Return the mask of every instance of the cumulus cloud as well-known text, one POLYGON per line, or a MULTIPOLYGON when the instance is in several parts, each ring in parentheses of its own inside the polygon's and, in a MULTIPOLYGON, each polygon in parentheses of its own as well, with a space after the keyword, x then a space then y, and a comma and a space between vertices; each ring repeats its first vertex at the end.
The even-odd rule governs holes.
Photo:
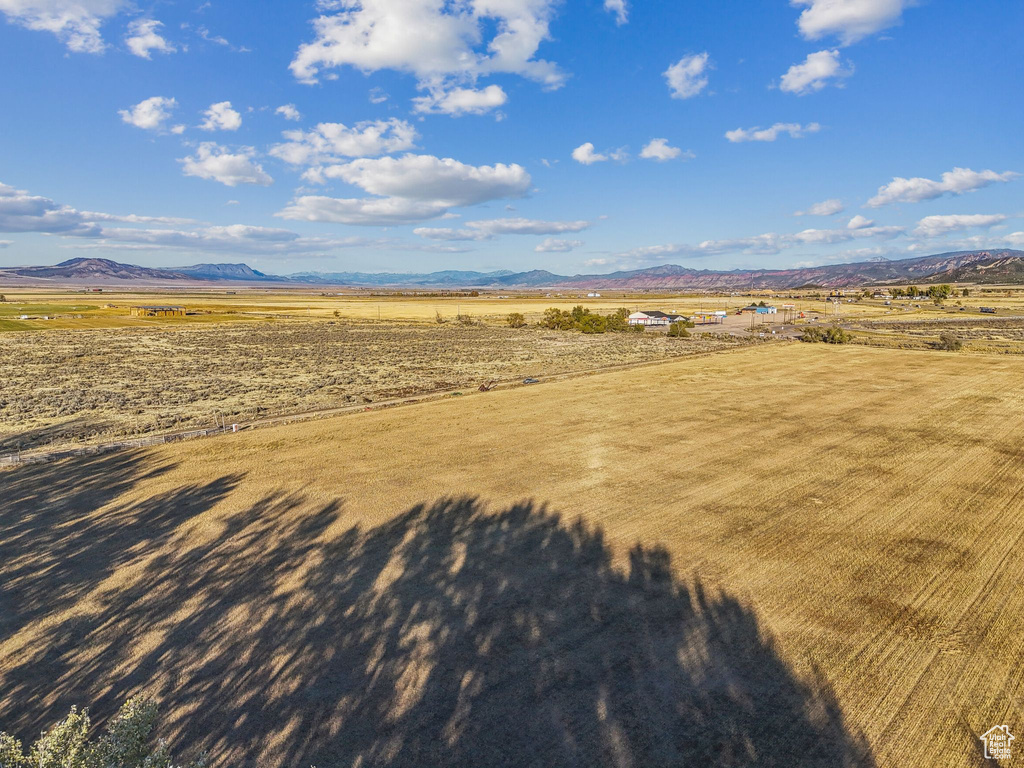
POLYGON ((577 240, 569 240, 552 238, 548 237, 534 248, 536 253, 553 252, 569 252, 583 245, 583 241, 577 240))
POLYGON ((457 116, 468 114, 483 114, 506 103, 507 95, 499 85, 490 85, 483 89, 463 88, 454 88, 449 90, 435 89, 429 95, 413 99, 414 111, 422 113, 441 113, 457 116))
POLYGON ((278 107, 275 111, 276 114, 281 115, 285 119, 291 121, 299 121, 303 118, 301 114, 294 104, 287 104, 278 107))
POLYGON ((853 230, 862 229, 874 226, 875 222, 859 214, 854 216, 848 221, 847 226, 848 229, 853 230))
POLYGON ((99 29, 105 21, 131 5, 128 0, 0 0, 0 9, 11 22, 32 30, 50 32, 58 37, 70 51, 99 54, 107 48, 99 29))
POLYGON ((620 26, 625 25, 628 21, 628 6, 625 0, 605 0, 604 5, 604 9, 614 15, 616 20, 616 24, 620 26))
POLYGON ((517 74, 551 88, 559 88, 567 77, 556 64, 536 57, 539 46, 550 37, 549 30, 557 0, 477 0, 471 3, 440 0, 320 0, 321 15, 313 21, 315 39, 300 46, 289 68, 300 82, 315 83, 323 71, 348 65, 367 73, 387 69, 412 73, 423 87, 439 87, 446 82, 473 84, 478 77, 499 73, 517 74))
POLYGON ((216 181, 231 187, 241 184, 249 184, 268 186, 273 180, 254 159, 255 151, 252 147, 241 147, 235 152, 231 152, 226 148, 214 142, 202 142, 194 154, 179 160, 183 165, 183 175, 216 181))
POLYGON ((149 60, 153 51, 166 54, 174 53, 177 49, 164 38, 160 34, 158 30, 164 25, 160 22, 152 19, 138 19, 128 24, 128 32, 125 38, 125 43, 130 51, 135 55, 149 60))
MULTIPOLYGON (((145 130, 159 131, 164 129, 164 124, 171 116, 172 111, 178 106, 174 98, 155 96, 144 100, 130 108, 117 111, 123 122, 145 130)), ((181 132, 173 129, 172 132, 181 132)))
POLYGON ((817 122, 804 125, 797 123, 776 123, 768 128, 757 127, 746 129, 741 128, 726 132, 725 137, 731 142, 736 143, 753 141, 766 142, 774 142, 781 134, 786 134, 795 139, 801 138, 807 134, 818 132, 821 127, 817 122))
POLYGON ((815 40, 831 35, 837 36, 843 45, 849 45, 900 22, 903 10, 913 4, 913 0, 790 0, 794 7, 805 7, 798 20, 798 27, 804 39, 815 40))
POLYGON ((842 63, 838 50, 823 50, 808 55, 803 63, 792 65, 782 77, 779 86, 780 90, 798 95, 805 95, 821 90, 830 83, 839 85, 839 80, 854 74, 852 65, 842 63))
POLYGON ((661 162, 678 158, 687 159, 693 159, 696 155, 690 151, 683 152, 680 148, 669 145, 667 139, 663 138, 655 138, 646 144, 640 152, 640 157, 644 159, 652 159, 661 162))
POLYGON ((581 164, 588 165, 599 162, 603 162, 609 159, 607 155, 595 152, 594 144, 589 141, 575 148, 572 152, 572 158, 581 164))
POLYGON ((707 72, 710 67, 709 55, 706 51, 702 53, 685 56, 666 70, 664 74, 670 89, 672 98, 685 99, 698 95, 708 84, 707 72))
POLYGON ((915 235, 923 237, 934 237, 946 234, 950 232, 974 228, 989 228, 1006 221, 1008 217, 1002 214, 954 214, 952 215, 934 215, 925 217, 920 220, 914 230, 915 235))
POLYGON ((299 197, 277 215, 287 219, 369 225, 383 225, 424 221, 447 213, 451 208, 474 205, 497 199, 524 197, 528 192, 531 178, 521 165, 496 163, 492 166, 471 166, 450 158, 440 158, 430 155, 407 154, 401 157, 360 158, 347 163, 328 166, 317 170, 318 178, 337 180, 357 186, 375 197, 348 199, 314 196, 299 197))
POLYGON ((206 120, 198 127, 206 131, 214 131, 218 130, 235 131, 242 125, 242 119, 240 113, 233 109, 230 100, 212 104, 204 113, 206 120))
POLYGON ((1012 171, 998 172, 987 170, 977 172, 967 168, 954 167, 951 171, 943 173, 940 181, 919 177, 910 178, 896 177, 889 183, 880 187, 877 194, 866 202, 866 206, 873 208, 895 203, 904 202, 910 203, 933 199, 946 195, 958 195, 997 183, 1005 183, 1017 178, 1020 174, 1012 171))
POLYGON ((819 216, 828 216, 840 213, 844 210, 844 205, 840 199, 829 199, 814 204, 804 211, 795 211, 794 216, 814 215, 819 216))
POLYGON ((80 211, 65 205, 61 205, 46 197, 31 195, 26 190, 20 190, 0 182, 0 232, 36 232, 54 234, 72 234, 82 236, 93 236, 99 233, 99 227, 92 223, 80 211))
POLYGON ((361 122, 352 127, 339 123, 320 123, 311 131, 287 131, 282 134, 287 141, 270 148, 270 154, 293 165, 317 164, 348 157, 366 157, 405 151, 414 147, 417 135, 413 126, 405 121, 396 119, 361 122))

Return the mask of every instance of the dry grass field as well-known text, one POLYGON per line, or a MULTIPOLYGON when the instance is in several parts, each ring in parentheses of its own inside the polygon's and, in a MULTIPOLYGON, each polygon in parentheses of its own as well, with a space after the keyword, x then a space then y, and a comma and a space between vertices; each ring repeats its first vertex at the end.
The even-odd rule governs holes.
POLYGON ((161 447, 13 469, 0 476, 0 726, 29 738, 77 702, 106 717, 129 695, 146 692, 162 702, 162 731, 185 753, 207 748, 217 766, 754 766, 983 766, 979 734, 999 723, 1024 731, 1024 589, 1024 376, 1019 358, 793 344, 770 345, 639 369, 161 447))
POLYGON ((731 337, 668 339, 664 333, 584 335, 580 333, 482 326, 272 320, 252 323, 4 334, 0 350, 0 452, 106 440, 161 431, 212 427, 219 415, 229 423, 372 402, 428 392, 477 387, 488 380, 510 380, 656 360, 734 347, 749 342, 731 337))
MULTIPOLYGON (((536 322, 548 306, 567 310, 580 303, 594 312, 606 314, 622 307, 692 313, 698 311, 733 310, 758 300, 794 303, 799 311, 834 316, 838 309, 822 299, 794 298, 785 292, 774 297, 765 291, 750 295, 648 294, 607 292, 589 299, 586 290, 550 294, 484 291, 478 297, 385 294, 377 295, 350 290, 346 291, 326 287, 322 290, 241 287, 236 290, 106 290, 99 294, 37 289, 0 289, 8 300, 0 305, 0 332, 56 329, 145 328, 247 321, 266 318, 289 319, 324 319, 375 320, 409 323, 434 323, 438 314, 449 322, 461 313, 485 322, 501 324, 510 312, 523 313, 529 322, 536 322), (183 305, 189 313, 185 318, 160 318, 130 317, 129 307, 150 304, 183 305)), ((979 304, 996 307, 1000 314, 1024 314, 1024 291, 1016 286, 975 288, 970 298, 949 300, 942 308, 926 303, 897 301, 887 307, 882 301, 869 299, 840 303, 837 316, 842 319, 864 319, 903 316, 959 316, 958 300, 974 315, 979 304)))

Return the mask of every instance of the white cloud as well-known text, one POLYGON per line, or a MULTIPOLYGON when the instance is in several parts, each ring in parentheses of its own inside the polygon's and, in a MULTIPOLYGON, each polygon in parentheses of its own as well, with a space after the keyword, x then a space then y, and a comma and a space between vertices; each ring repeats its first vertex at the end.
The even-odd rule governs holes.
POLYGON ((496 199, 523 197, 529 189, 530 176, 521 165, 498 163, 492 166, 471 166, 447 157, 443 159, 430 155, 407 154, 401 157, 360 158, 345 164, 330 166, 322 170, 326 178, 341 180, 359 187, 373 195, 401 197, 419 200, 441 200, 447 202, 449 207, 473 205, 496 199))
POLYGON ((80 212, 68 206, 58 204, 49 198, 31 195, 26 191, 0 183, 0 232, 35 232, 55 234, 73 234, 83 236, 94 236, 100 229, 93 224, 80 212))
POLYGON ((13 241, 9 240, 0 240, 0 249, 9 247, 9 246, 13 244, 13 241))
POLYGON ((373 241, 362 238, 335 238, 303 237, 289 230, 236 224, 234 225, 207 227, 195 230, 116 228, 104 229, 98 238, 87 247, 138 250, 160 250, 219 253, 223 252, 258 255, 290 255, 324 253, 335 249, 373 245, 373 241))
POLYGON ((230 100, 212 104, 204 113, 206 120, 199 126, 201 130, 210 131, 223 130, 230 131, 235 131, 242 125, 242 119, 240 113, 233 109, 230 100))
POLYGON ((499 85, 490 85, 483 89, 463 88, 454 88, 449 90, 437 89, 431 91, 430 95, 413 99, 414 111, 422 113, 441 113, 457 116, 468 114, 482 114, 505 104, 508 96, 499 85))
POLYGON ((439 228, 417 228, 414 233, 425 238, 441 240, 484 240, 500 235, 540 235, 557 234, 583 231, 591 226, 590 222, 585 220, 569 221, 549 221, 520 218, 505 218, 501 219, 467 221, 464 229, 439 228))
POLYGON ((808 229, 795 233, 766 233, 749 237, 702 241, 696 245, 682 244, 668 244, 637 248, 618 255, 620 259, 642 262, 648 262, 670 257, 698 258, 733 253, 760 255, 774 255, 784 250, 802 246, 834 244, 859 239, 891 239, 905 234, 905 228, 896 226, 882 227, 866 227, 858 229, 841 228, 833 229, 808 229))
POLYGON ((990 170, 978 172, 965 168, 955 167, 953 170, 943 173, 940 181, 917 177, 911 178, 895 177, 890 183, 880 187, 876 195, 867 201, 866 206, 872 208, 899 202, 918 202, 934 199, 947 194, 956 195, 988 186, 994 183, 1005 183, 1017 178, 1020 174, 1010 171, 1000 173, 990 170))
POLYGON ((628 22, 628 6, 625 0, 604 0, 604 7, 605 10, 615 15, 617 25, 622 26, 628 22))
POLYGON ((270 154, 293 165, 314 164, 326 162, 344 157, 364 157, 406 151, 414 147, 417 135, 413 126, 406 121, 395 119, 360 122, 351 128, 341 123, 320 123, 311 131, 287 131, 282 134, 288 141, 271 148, 270 154))
POLYGON ((320 196, 299 197, 277 215, 288 219, 370 225, 383 225, 424 221, 448 213, 450 208, 474 205, 497 199, 524 197, 527 193, 532 179, 521 165, 496 163, 492 166, 471 166, 452 159, 425 155, 407 154, 401 157, 361 158, 350 162, 317 169, 317 178, 338 180, 357 186, 376 197, 349 199, 320 196))
POLYGON ((693 159, 696 155, 690 151, 684 152, 679 148, 668 145, 667 139, 661 138, 652 139, 641 151, 640 157, 644 159, 652 159, 660 162, 682 157, 684 159, 693 159))
MULTIPOLYGON (((173 98, 155 96, 144 100, 128 109, 117 111, 123 122, 145 130, 159 131, 164 129, 164 122, 170 118, 172 110, 176 108, 178 102, 173 98)), ((172 128, 172 132, 179 132, 172 128)))
POLYGON ((838 214, 844 210, 844 206, 841 200, 837 199, 829 199, 812 205, 805 211, 798 211, 793 214, 796 216, 812 215, 821 216, 828 216, 838 214))
POLYGON ((389 95, 384 90, 379 87, 370 88, 369 96, 369 100, 371 103, 378 104, 383 103, 389 99, 389 95))
POLYGON ((166 54, 174 53, 177 49, 159 34, 158 30, 164 25, 160 22, 152 19, 138 19, 128 24, 128 32, 125 38, 126 45, 133 54, 142 58, 150 59, 153 51, 166 54))
POLYGON ((829 35, 836 35, 843 45, 849 45, 872 34, 898 24, 903 10, 913 4, 913 0, 791 0, 791 4, 796 7, 807 6, 800 15, 798 25, 804 39, 816 40, 829 35))
POLYGON ((483 232, 470 229, 440 228, 434 228, 418 227, 413 230, 414 234, 427 239, 449 241, 476 241, 490 239, 490 236, 483 232))
POLYGON ((300 46, 290 66, 296 79, 312 84, 324 70, 348 65, 367 73, 389 68, 414 74, 422 87, 438 87, 447 81, 473 83, 478 77, 496 73, 517 74, 552 88, 561 87, 566 77, 556 64, 536 57, 539 46, 549 38, 549 24, 554 15, 556 0, 482 0, 451 2, 444 0, 323 0, 318 4, 323 14, 313 21, 315 41, 300 46))
POLYGON ((854 216, 848 221, 847 226, 848 229, 853 230, 862 229, 874 226, 875 222, 859 214, 854 216))
POLYGON ((576 248, 581 247, 584 243, 578 240, 568 240, 552 238, 548 237, 534 248, 536 253, 553 252, 569 252, 576 248))
POLYGON ((134 214, 120 215, 99 212, 87 211, 82 211, 82 216, 92 222, 146 223, 172 225, 184 225, 197 223, 194 219, 174 217, 147 216, 134 214))
POLYGON ((770 127, 765 129, 758 127, 746 129, 741 128, 726 132, 725 136, 729 141, 734 143, 754 141, 765 142, 774 142, 781 134, 787 134, 793 139, 801 138, 807 134, 819 132, 821 126, 817 123, 810 123, 804 126, 798 123, 776 123, 770 127))
POLYGON ((934 237, 955 231, 973 228, 989 228, 1005 221, 1008 217, 1002 214, 987 215, 983 214, 956 214, 952 215, 933 215, 922 218, 918 223, 914 231, 915 235, 923 237, 934 237))
POLYGON ((273 180, 254 159, 255 151, 250 147, 243 147, 233 154, 226 148, 213 142, 204 142, 199 145, 194 155, 181 159, 184 175, 217 181, 231 187, 241 184, 270 185, 273 180))
POLYGON ((281 115, 285 119, 291 121, 300 121, 303 117, 294 104, 287 104, 278 107, 275 111, 275 113, 281 115))
POLYGON ((673 98, 686 99, 698 95, 708 84, 707 71, 710 66, 709 55, 706 51, 702 53, 685 56, 666 70, 664 74, 667 81, 673 98))
POLYGON ((32 30, 49 32, 55 35, 73 52, 102 53, 106 47, 99 30, 102 23, 129 6, 128 0, 0 0, 0 9, 10 21, 32 30))
POLYGON ((808 55, 803 63, 792 65, 782 77, 779 86, 782 91, 799 95, 805 95, 821 90, 831 82, 838 85, 838 80, 853 75, 853 65, 842 63, 838 50, 823 50, 808 55))
POLYGON ((572 152, 572 158, 581 164, 588 165, 599 162, 603 162, 609 159, 607 155, 595 152, 593 143, 587 142, 575 148, 572 152))

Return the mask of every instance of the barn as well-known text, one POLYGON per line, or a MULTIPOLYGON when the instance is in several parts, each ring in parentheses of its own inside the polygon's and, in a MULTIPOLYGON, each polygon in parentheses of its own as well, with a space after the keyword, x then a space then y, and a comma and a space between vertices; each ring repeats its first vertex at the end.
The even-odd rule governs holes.
POLYGON ((130 315, 141 317, 182 317, 186 314, 184 306, 160 305, 146 305, 144 306, 134 306, 130 307, 130 315))

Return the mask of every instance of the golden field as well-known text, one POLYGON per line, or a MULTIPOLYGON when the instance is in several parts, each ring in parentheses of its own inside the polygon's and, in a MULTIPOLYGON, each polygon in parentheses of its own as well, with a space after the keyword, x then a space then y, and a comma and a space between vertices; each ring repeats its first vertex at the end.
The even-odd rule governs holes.
POLYGON ((77 702, 105 718, 129 695, 146 692, 160 700, 162 731, 182 754, 207 749, 216 765, 423 766, 580 765, 972 766, 985 764, 977 736, 995 724, 1024 727, 1024 589, 1024 473, 1024 368, 1017 358, 802 344, 773 344, 649 367, 161 447, 24 467, 0 474, 0 727, 30 737, 77 702))
MULTIPOLYGON (((586 298, 587 291, 544 294, 482 292, 478 297, 458 296, 401 295, 396 291, 377 295, 356 291, 243 288, 235 290, 105 290, 101 293, 18 288, 0 290, 8 300, 0 305, 0 331, 62 329, 130 328, 232 322, 269 318, 286 319, 321 319, 337 317, 352 320, 434 323, 438 314, 451 322, 459 313, 490 323, 503 323, 509 312, 522 312, 530 322, 536 322, 548 306, 567 310, 581 303, 593 312, 610 313, 621 307, 689 313, 720 310, 733 311, 752 301, 794 302, 798 310, 834 318, 837 308, 821 299, 790 298, 791 293, 758 292, 744 295, 665 294, 602 292, 601 298, 586 298), (183 305, 190 314, 183 318, 131 318, 129 307, 149 304, 183 305)), ((913 316, 959 316, 959 300, 975 314, 979 304, 996 307, 1001 314, 1024 314, 1024 293, 1019 286, 974 288, 970 298, 949 300, 944 307, 898 301, 887 308, 882 301, 868 299, 840 305, 837 317, 861 319, 913 316)))
POLYGON ((586 335, 579 333, 493 325, 365 323, 329 320, 271 320, 242 323, 155 323, 145 327, 41 331, 3 334, 0 350, 0 453, 109 441, 161 432, 211 428, 218 422, 243 423, 277 416, 350 407, 433 392, 475 389, 486 382, 509 381, 653 361, 729 348, 757 341, 727 336, 670 340, 664 333, 586 335))

